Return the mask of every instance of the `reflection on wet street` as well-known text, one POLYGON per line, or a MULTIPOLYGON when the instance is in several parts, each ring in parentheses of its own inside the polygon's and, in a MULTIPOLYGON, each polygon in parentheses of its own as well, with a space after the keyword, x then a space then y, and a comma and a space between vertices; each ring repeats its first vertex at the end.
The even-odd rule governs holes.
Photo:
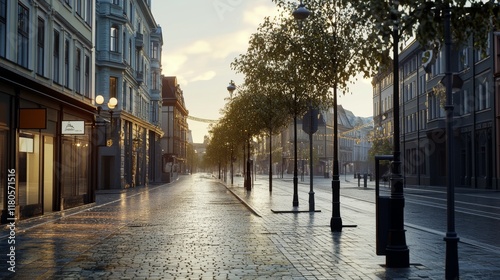
MULTIPOLYGON (((215 182, 194 177, 184 179, 173 184, 156 187, 125 197, 125 193, 99 195, 95 207, 30 229, 24 233, 18 233, 16 252, 16 273, 12 274, 5 270, 0 271, 0 278, 44 278, 93 277, 98 278, 117 277, 170 279, 176 277, 184 278, 217 277, 223 275, 258 275, 257 268, 266 270, 267 275, 283 273, 289 275, 298 274, 290 263, 272 244, 259 220, 250 212, 223 186, 215 182)), ((7 242, 1 242, 0 251, 7 252, 7 242)))

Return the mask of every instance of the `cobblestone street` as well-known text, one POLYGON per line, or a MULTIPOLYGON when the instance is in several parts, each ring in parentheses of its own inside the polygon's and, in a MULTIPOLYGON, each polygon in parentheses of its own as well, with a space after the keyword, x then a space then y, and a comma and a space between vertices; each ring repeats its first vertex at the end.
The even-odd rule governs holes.
MULTIPOLYGON (((357 224, 354 228, 345 228, 342 233, 331 233, 329 226, 331 201, 327 194, 317 193, 317 208, 322 212, 291 214, 275 214, 270 210, 289 210, 291 202, 290 190, 277 183, 270 197, 266 182, 260 181, 249 194, 237 183, 232 187, 227 187, 207 175, 198 174, 183 177, 173 184, 133 189, 120 193, 98 193, 96 204, 76 211, 18 222, 16 236, 16 272, 12 273, 5 268, 0 271, 0 279, 444 279, 444 243, 441 236, 409 228, 407 234, 411 265, 409 269, 388 269, 384 267, 385 257, 375 255, 374 218, 357 208, 341 207, 344 224, 357 224)), ((461 268, 461 279, 496 279, 500 273, 498 253, 482 251, 472 246, 460 244, 461 268)), ((5 227, 0 241, 1 261, 5 265, 9 246, 6 237, 9 231, 5 227)), ((305 187, 301 185, 304 190, 299 196, 306 199, 305 187)), ((307 200, 301 201, 301 205, 307 205, 307 200)), ((290 182, 280 182, 286 186, 290 182)))

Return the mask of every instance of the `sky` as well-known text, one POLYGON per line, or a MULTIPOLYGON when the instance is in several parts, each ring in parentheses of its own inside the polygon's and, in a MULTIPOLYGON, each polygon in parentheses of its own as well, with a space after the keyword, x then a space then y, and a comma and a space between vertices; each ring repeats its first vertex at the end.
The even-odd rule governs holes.
MULTIPOLYGON (((162 29, 163 40, 162 57, 162 74, 166 76, 176 76, 183 92, 185 104, 190 116, 208 120, 217 120, 222 116, 220 112, 229 97, 227 86, 233 79, 236 85, 243 83, 244 77, 231 69, 230 64, 240 54, 246 53, 250 36, 257 31, 258 26, 266 16, 274 16, 279 12, 272 0, 152 0, 152 7, 153 16, 162 29)), ((352 93, 338 98, 338 103, 358 116, 363 117, 373 116, 371 81, 359 77, 350 89, 352 93)), ((188 120, 189 129, 192 131, 193 143, 201 143, 208 132, 208 123, 188 120)))

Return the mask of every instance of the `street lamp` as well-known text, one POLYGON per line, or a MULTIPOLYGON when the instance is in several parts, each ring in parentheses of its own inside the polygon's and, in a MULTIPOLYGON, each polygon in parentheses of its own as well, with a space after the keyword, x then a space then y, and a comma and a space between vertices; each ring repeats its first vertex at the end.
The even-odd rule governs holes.
MULTIPOLYGON (((406 241, 406 236, 404 228, 404 206, 405 202, 403 190, 404 186, 403 177, 401 173, 400 148, 400 129, 399 106, 399 29, 397 13, 392 13, 391 17, 394 23, 392 35, 393 39, 393 123, 394 127, 393 160, 391 163, 391 194, 389 200, 389 211, 390 215, 389 220, 389 231, 386 250, 386 267, 399 268, 409 267, 409 250, 406 241)), ((393 9, 395 12, 398 8, 398 0, 393 0, 393 9)))
POLYGON ((236 86, 233 80, 232 79, 227 87, 227 89, 230 95, 230 99, 232 99, 233 94, 234 90, 235 92, 236 86))
MULTIPOLYGON (((109 110, 108 111, 110 115, 110 131, 111 135, 113 131, 113 111, 118 103, 118 102, 117 98, 113 97, 111 97, 108 101, 107 106, 109 110)), ((99 117, 102 110, 102 105, 104 102, 104 98, 102 95, 98 95, 95 99, 95 103, 99 106, 97 106, 97 110, 99 117)), ((112 139, 107 139, 107 146, 111 146, 113 143, 112 139)))
POLYGON ((454 108, 452 100, 452 93, 453 87, 458 88, 462 87, 462 80, 457 76, 451 74, 451 46, 450 7, 448 3, 443 11, 444 22, 445 60, 445 77, 441 82, 446 86, 446 106, 445 104, 446 117, 445 124, 446 122, 447 166, 447 179, 446 183, 447 187, 447 231, 444 240, 446 243, 445 278, 446 279, 459 279, 458 246, 459 238, 455 230, 455 207, 454 203, 455 197, 452 174, 453 170, 453 114, 454 108))
MULTIPOLYGON (((337 120, 338 116, 337 103, 337 92, 335 86, 334 91, 333 104, 334 110, 334 134, 333 149, 334 153, 333 160, 332 188, 332 216, 330 222, 330 227, 332 232, 341 232, 343 227, 342 222, 340 215, 340 185, 339 172, 338 149, 338 124, 337 120)), ((300 28, 302 25, 304 20, 312 13, 305 7, 301 0, 298 7, 292 14, 297 21, 300 28)))
MULTIPOLYGON (((299 207, 298 192, 298 177, 297 154, 297 97, 295 93, 294 94, 294 151, 294 164, 293 187, 293 207, 299 207)), ((303 23, 306 18, 310 15, 310 11, 304 5, 301 0, 299 5, 296 10, 294 10, 292 14, 297 22, 299 28, 302 28, 303 23)))
MULTIPOLYGON (((109 109, 110 115, 112 116, 113 111, 112 111, 116 106, 118 103, 118 102, 117 98, 113 97, 111 97, 108 102, 107 105, 109 109)), ((95 103, 98 105, 97 110, 99 115, 102 109, 102 105, 104 102, 104 98, 102 95, 98 95, 95 99, 95 103)))
POLYGON ((303 23, 308 17, 311 13, 305 6, 302 2, 302 0, 301 0, 299 5, 296 10, 292 13, 293 17, 297 20, 299 27, 302 27, 303 23))
MULTIPOLYGON (((229 84, 227 87, 227 89, 230 95, 230 99, 232 100, 233 94, 236 88, 236 86, 233 80, 230 80, 229 84)), ((231 171, 230 169, 231 175, 231 185, 233 185, 233 147, 231 143, 231 154, 230 165, 231 171)))

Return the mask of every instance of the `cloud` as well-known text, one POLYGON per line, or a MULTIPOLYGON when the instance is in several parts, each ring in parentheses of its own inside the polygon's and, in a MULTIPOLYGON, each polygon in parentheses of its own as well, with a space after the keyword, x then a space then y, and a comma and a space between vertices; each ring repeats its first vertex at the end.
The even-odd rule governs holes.
POLYGON ((209 53, 212 51, 212 47, 210 43, 204 40, 199 40, 195 42, 186 47, 185 52, 185 53, 190 54, 198 54, 209 53))
POLYGON ((162 57, 162 63, 164 63, 168 73, 175 73, 179 71, 181 69, 188 59, 188 57, 181 53, 176 53, 178 52, 170 54, 164 55, 162 57))
POLYGON ((206 72, 205 72, 191 79, 190 78, 190 82, 201 81, 207 81, 212 79, 216 76, 216 72, 211 70, 206 72))

